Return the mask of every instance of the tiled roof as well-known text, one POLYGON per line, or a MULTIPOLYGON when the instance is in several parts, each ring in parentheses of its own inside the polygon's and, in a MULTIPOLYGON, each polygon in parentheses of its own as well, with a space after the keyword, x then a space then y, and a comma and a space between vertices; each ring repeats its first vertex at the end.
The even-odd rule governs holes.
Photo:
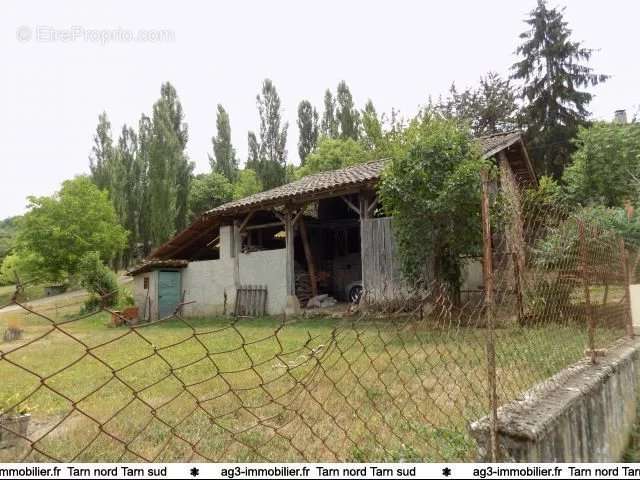
POLYGON ((485 157, 489 157, 495 154, 499 151, 510 146, 511 145, 521 139, 521 132, 517 131, 511 131, 513 132, 501 133, 478 137, 477 139, 480 144, 481 152, 485 157))
MULTIPOLYGON (((299 180, 259 193, 221 205, 209 211, 205 215, 217 216, 252 207, 292 200, 298 197, 341 189, 356 185, 363 185, 369 183, 376 182, 380 177, 385 164, 385 160, 376 160, 336 170, 323 172, 307 176, 299 180)), ((520 139, 520 132, 510 132, 486 136, 478 138, 483 156, 491 156, 503 148, 507 147, 520 139)))
POLYGON ((127 275, 132 276, 149 271, 160 268, 185 268, 188 264, 187 260, 164 259, 160 260, 156 259, 147 259, 137 266, 131 270, 127 272, 127 275))
POLYGON ((283 201, 310 194, 333 190, 354 185, 359 185, 378 180, 384 167, 385 160, 376 160, 336 170, 323 172, 306 176, 299 180, 262 192, 224 204, 207 212, 206 215, 218 215, 241 208, 249 207, 277 201, 283 201))

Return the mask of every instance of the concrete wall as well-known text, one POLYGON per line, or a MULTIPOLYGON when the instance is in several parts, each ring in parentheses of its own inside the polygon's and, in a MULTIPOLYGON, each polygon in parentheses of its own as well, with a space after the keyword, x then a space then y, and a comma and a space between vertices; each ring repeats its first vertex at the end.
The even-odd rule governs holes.
POLYGON ((286 306, 287 300, 286 271, 286 249, 278 249, 276 250, 271 250, 240 254, 239 259, 239 268, 240 284, 245 285, 267 285, 267 313, 273 315, 281 314, 286 306))
POLYGON ((190 262, 182 272, 182 287, 185 294, 185 302, 195 302, 185 305, 183 312, 186 316, 195 316, 217 314, 233 313, 235 298, 235 286, 233 273, 234 263, 232 259, 225 259, 190 262))
MULTIPOLYGON (((531 462, 616 462, 620 460, 628 443, 636 418, 640 380, 640 339, 625 339, 619 341, 594 365, 585 359, 530 390, 519 400, 500 408, 498 412, 498 431, 500 450, 500 461, 531 462)), ((489 442, 489 421, 486 417, 471 425, 471 434, 477 439, 480 457, 486 461, 489 442)))
MULTIPOLYGON (((182 271, 182 289, 184 293, 185 302, 194 302, 184 306, 183 315, 190 316, 229 314, 234 313, 236 286, 234 278, 235 257, 226 256, 218 260, 197 261, 191 262, 182 271)), ((271 315, 282 314, 287 302, 286 285, 286 251, 282 249, 240 254, 238 261, 239 273, 239 281, 241 285, 267 285, 267 313, 271 315)), ((157 320, 157 298, 158 270, 138 275, 134 278, 134 300, 142 313, 151 300, 150 316, 146 315, 144 319, 157 320), (149 290, 143 290, 144 277, 149 277, 149 290)))
MULTIPOLYGON (((235 283, 234 278, 235 258, 226 256, 218 260, 191 262, 182 272, 182 287, 185 292, 185 302, 195 302, 185 306, 184 314, 188 316, 233 313, 235 302, 235 283)), ((267 313, 272 315, 281 314, 286 304, 286 278, 285 274, 286 260, 285 249, 279 249, 239 255, 239 281, 241 285, 267 285, 267 313)))

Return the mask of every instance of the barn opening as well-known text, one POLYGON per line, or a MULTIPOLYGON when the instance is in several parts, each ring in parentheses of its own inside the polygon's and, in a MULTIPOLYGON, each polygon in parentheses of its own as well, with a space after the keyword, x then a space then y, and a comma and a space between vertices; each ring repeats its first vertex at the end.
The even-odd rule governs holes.
POLYGON ((358 195, 320 199, 314 206, 306 211, 297 228, 294 246, 295 293, 302 305, 312 296, 312 287, 309 273, 311 261, 317 280, 317 294, 327 294, 341 302, 354 300, 349 297, 362 288, 362 268, 359 214, 354 210, 358 204, 358 195))

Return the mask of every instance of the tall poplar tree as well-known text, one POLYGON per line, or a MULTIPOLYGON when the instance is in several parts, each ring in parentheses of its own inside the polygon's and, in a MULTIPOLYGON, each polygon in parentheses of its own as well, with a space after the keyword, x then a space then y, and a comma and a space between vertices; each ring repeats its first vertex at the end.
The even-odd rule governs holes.
POLYGON ((545 0, 538 0, 537 5, 525 22, 530 28, 519 36, 523 41, 515 52, 523 58, 512 66, 513 71, 512 78, 523 81, 522 97, 525 103, 523 111, 523 121, 527 131, 529 149, 539 172, 559 177, 567 164, 573 148, 571 141, 575 136, 579 126, 586 123, 590 113, 586 108, 594 96, 584 89, 607 80, 608 75, 596 74, 587 64, 594 51, 584 47, 581 42, 571 40, 571 31, 563 17, 564 9, 549 8, 545 0))
POLYGON ((283 184, 286 180, 286 162, 287 156, 286 143, 288 126, 286 122, 282 123, 281 116, 281 101, 273 82, 269 79, 265 79, 260 93, 256 98, 260 121, 260 128, 259 159, 256 172, 264 188, 269 189, 283 184))
POLYGON ((260 146, 256 136, 253 131, 248 131, 248 155, 245 167, 246 168, 256 171, 258 168, 260 150, 260 146))
POLYGON ((321 136, 334 139, 339 137, 338 124, 335 109, 336 109, 335 100, 329 88, 327 89, 324 96, 324 109, 321 124, 321 136))
POLYGON ((221 104, 217 104, 217 110, 216 123, 217 135, 212 138, 214 156, 209 156, 212 171, 223 175, 231 182, 236 181, 238 174, 238 163, 235 150, 232 145, 231 138, 231 130, 229 116, 221 104))
POLYGON ((340 138, 345 139, 350 138, 354 140, 359 140, 360 120, 359 113, 355 106, 350 90, 345 81, 342 81, 338 84, 336 96, 336 116, 340 130, 340 138))
POLYGON ((111 131, 111 125, 105 111, 98 116, 98 124, 93 138, 94 143, 90 157, 89 156, 91 177, 97 187, 103 190, 109 190, 111 185, 111 176, 112 164, 114 152, 111 131))
POLYGON ((361 141, 366 148, 370 150, 373 150, 380 146, 383 139, 382 125, 372 101, 369 99, 365 105, 365 107, 362 113, 362 125, 363 133, 361 141))
POLYGON ((188 139, 187 126, 184 120, 183 110, 175 89, 169 82, 161 86, 161 98, 153 105, 152 128, 152 138, 149 154, 149 176, 150 228, 152 245, 159 245, 186 226, 188 218, 188 198, 193 168, 193 164, 188 159, 184 150, 188 139))
POLYGON ((302 100, 298 107, 298 116, 297 123, 299 130, 298 151, 301 163, 301 165, 304 165, 306 157, 314 150, 317 144, 319 132, 318 121, 318 113, 308 100, 302 100))
POLYGON ((136 157, 136 171, 140 180, 136 183, 135 196, 138 202, 138 208, 139 212, 137 230, 138 228, 138 241, 141 245, 142 249, 142 255, 145 256, 150 253, 152 244, 151 235, 151 211, 149 170, 150 166, 150 153, 151 149, 153 132, 151 119, 147 116, 143 114, 140 119, 138 125, 138 149, 136 157))
POLYGON ((141 180, 136 159, 137 155, 137 135, 133 128, 124 125, 115 150, 111 188, 111 196, 119 222, 129 233, 126 247, 116 259, 115 268, 128 266, 134 257, 139 235, 138 228, 139 207, 136 195, 138 184, 141 180))

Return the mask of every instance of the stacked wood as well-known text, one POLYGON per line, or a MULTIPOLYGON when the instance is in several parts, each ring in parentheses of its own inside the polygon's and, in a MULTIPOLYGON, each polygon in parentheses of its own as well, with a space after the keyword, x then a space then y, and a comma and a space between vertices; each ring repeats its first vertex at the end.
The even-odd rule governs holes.
MULTIPOLYGON (((296 295, 301 305, 305 306, 308 301, 313 295, 311 284, 311 277, 307 271, 297 270, 295 276, 295 289, 296 295)), ((328 272, 320 271, 315 273, 315 278, 318 285, 326 284, 326 282, 330 276, 328 272)))

